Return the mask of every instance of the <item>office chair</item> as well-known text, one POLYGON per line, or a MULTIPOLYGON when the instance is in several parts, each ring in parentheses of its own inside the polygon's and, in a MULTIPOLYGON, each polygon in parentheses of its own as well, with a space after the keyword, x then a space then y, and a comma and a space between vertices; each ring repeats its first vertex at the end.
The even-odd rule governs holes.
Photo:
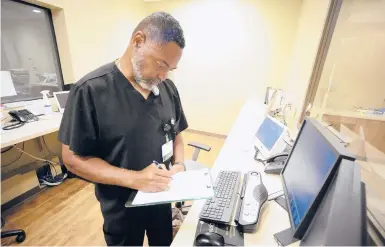
MULTIPOLYGON (((197 170, 205 168, 206 166, 198 162, 197 161, 199 154, 201 150, 208 152, 211 150, 211 147, 195 142, 191 142, 187 144, 195 149, 191 160, 185 160, 186 171, 193 170, 197 170)), ((173 208, 172 213, 173 228, 177 228, 180 226, 188 212, 188 209, 188 208, 192 206, 185 206, 185 202, 183 201, 181 202, 176 202, 175 204, 175 208, 173 208), (183 210, 183 209, 187 209, 187 210, 183 210)))
POLYGON ((5 220, 2 216, 1 218, 1 238, 12 237, 12 236, 16 236, 16 242, 21 243, 26 239, 26 235, 25 231, 21 229, 12 230, 4 231, 3 233, 2 229, 5 224, 5 220))
POLYGON ((207 152, 209 152, 211 149, 212 148, 208 146, 200 143, 195 142, 191 142, 187 144, 190 145, 188 146, 194 147, 194 152, 191 160, 185 160, 186 171, 187 170, 198 170, 206 167, 206 166, 198 162, 197 161, 200 151, 203 150, 207 152))

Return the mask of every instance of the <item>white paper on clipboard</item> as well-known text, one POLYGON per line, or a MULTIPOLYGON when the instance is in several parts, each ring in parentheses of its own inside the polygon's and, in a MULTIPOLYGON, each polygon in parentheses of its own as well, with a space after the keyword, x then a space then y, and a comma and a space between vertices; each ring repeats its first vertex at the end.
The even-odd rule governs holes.
POLYGON ((205 167, 205 169, 189 171, 177 173, 174 175, 168 191, 153 193, 138 192, 134 199, 131 203, 127 202, 125 207, 133 207, 151 205, 159 204, 177 201, 192 200, 206 199, 214 196, 214 192, 209 169, 205 167))

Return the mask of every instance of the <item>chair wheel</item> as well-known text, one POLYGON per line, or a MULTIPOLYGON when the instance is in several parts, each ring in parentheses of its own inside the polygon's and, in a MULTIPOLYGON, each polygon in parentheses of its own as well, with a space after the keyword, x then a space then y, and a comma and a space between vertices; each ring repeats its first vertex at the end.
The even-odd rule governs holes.
POLYGON ((16 242, 20 243, 24 242, 25 238, 26 240, 26 235, 24 231, 23 233, 19 234, 16 238, 16 242))

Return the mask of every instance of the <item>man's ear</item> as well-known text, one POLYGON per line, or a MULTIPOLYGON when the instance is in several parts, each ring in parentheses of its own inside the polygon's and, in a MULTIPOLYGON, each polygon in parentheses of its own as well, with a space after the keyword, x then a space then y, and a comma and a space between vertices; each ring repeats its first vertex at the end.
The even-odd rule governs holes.
POLYGON ((142 47, 145 42, 146 38, 145 34, 141 31, 139 31, 135 33, 133 37, 132 42, 133 46, 137 48, 142 47))

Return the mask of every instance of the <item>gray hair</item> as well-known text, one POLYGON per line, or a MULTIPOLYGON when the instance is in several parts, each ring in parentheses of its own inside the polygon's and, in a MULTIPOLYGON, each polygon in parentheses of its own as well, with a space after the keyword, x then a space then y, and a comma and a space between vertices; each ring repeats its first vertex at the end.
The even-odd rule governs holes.
POLYGON ((155 12, 143 19, 138 25, 135 29, 133 33, 134 34, 139 31, 143 31, 148 38, 153 41, 162 43, 175 42, 182 50, 185 46, 185 41, 183 31, 178 21, 174 17, 169 14, 165 12, 155 12))

